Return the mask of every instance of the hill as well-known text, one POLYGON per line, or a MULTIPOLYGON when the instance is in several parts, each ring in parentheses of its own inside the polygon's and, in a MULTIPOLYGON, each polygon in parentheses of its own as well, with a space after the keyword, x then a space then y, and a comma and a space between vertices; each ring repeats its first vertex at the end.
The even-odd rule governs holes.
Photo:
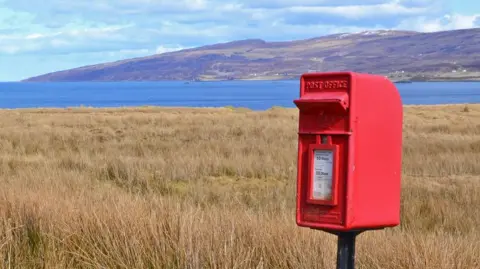
POLYGON ((467 73, 480 71, 480 29, 461 30, 426 33, 406 31, 391 31, 385 30, 346 34, 338 34, 303 40, 280 42, 268 42, 258 39, 243 40, 211 45, 139 58, 88 66, 52 73, 30 78, 24 81, 145 81, 168 80, 221 80, 244 79, 275 79, 296 78, 302 73, 314 71, 341 71, 345 70, 361 72, 385 74, 400 74, 404 76, 430 79, 439 74, 467 73))

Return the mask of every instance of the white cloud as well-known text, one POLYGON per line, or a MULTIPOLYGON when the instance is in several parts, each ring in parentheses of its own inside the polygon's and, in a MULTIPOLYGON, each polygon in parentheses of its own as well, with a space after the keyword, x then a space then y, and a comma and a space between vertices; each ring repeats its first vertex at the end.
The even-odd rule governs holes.
POLYGON ((455 14, 451 15, 445 15, 443 21, 445 22, 446 20, 447 29, 461 29, 472 28, 476 26, 476 20, 480 18, 480 14, 470 16, 458 14, 455 14))
POLYGON ((432 18, 420 17, 412 19, 406 20, 401 23, 396 27, 399 29, 411 29, 422 32, 433 32, 449 30, 463 29, 467 29, 476 27, 477 23, 480 18, 480 14, 472 15, 451 14, 447 14, 443 16, 436 18, 432 18))
POLYGON ((10 54, 14 54, 18 52, 20 49, 19 47, 11 45, 5 45, 7 46, 3 45, 5 46, 0 46, 0 53, 10 54))
POLYGON ((340 6, 319 6, 315 7, 299 6, 288 8, 288 11, 302 13, 306 13, 331 14, 348 18, 355 18, 355 19, 373 16, 373 15, 380 16, 387 16, 416 15, 423 14, 428 11, 426 7, 407 7, 395 2, 391 2, 389 3, 385 3, 373 5, 362 5, 340 6))
POLYGON ((29 0, 6 0, 6 5, 13 9, 31 12, 36 15, 39 23, 46 20, 56 20, 67 21, 80 14, 87 19, 118 24, 133 18, 141 20, 135 20, 135 24, 143 24, 142 21, 157 21, 188 16, 192 16, 205 21, 222 18, 232 23, 241 19, 249 18, 251 13, 263 13, 265 17, 284 16, 291 12, 329 14, 333 14, 341 17, 352 18, 369 16, 373 14, 378 15, 385 13, 397 16, 416 14, 427 11, 432 13, 432 8, 445 0, 369 0, 360 1, 352 0, 341 1, 327 0, 246 0, 242 1, 230 0, 80 0, 76 1, 66 0, 46 0, 42 2, 33 2, 29 0))
POLYGON ((185 49, 185 47, 179 46, 172 47, 158 46, 155 51, 156 54, 160 54, 168 52, 178 51, 184 49, 185 49))
POLYGON ((38 33, 33 33, 35 34, 30 34, 25 37, 25 39, 36 39, 45 37, 45 35, 38 33))
POLYGON ((129 26, 111 26, 107 27, 76 29, 45 33, 16 34, 4 35, 0 35, 0 52, 8 54, 12 54, 36 52, 44 53, 44 54, 86 51, 102 51, 123 50, 122 46, 127 46, 133 44, 126 32, 121 32, 127 30, 129 26))
POLYGON ((122 49, 120 50, 112 51, 108 51, 106 52, 108 56, 113 57, 135 57, 141 55, 147 55, 153 52, 147 49, 122 49))
POLYGON ((71 44, 72 43, 68 41, 63 39, 52 39, 50 43, 53 48, 53 49, 65 47, 71 44))

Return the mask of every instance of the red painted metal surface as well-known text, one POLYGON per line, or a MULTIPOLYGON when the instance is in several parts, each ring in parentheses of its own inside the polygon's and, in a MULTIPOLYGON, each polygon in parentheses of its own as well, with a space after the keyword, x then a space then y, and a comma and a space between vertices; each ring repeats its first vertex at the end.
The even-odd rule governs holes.
POLYGON ((302 75, 300 82, 300 98, 293 101, 299 109, 297 195, 296 219, 299 226, 336 231, 344 231, 360 229, 373 229, 396 226, 400 221, 400 196, 402 144, 402 127, 403 111, 401 99, 394 84, 386 78, 381 76, 348 72, 338 72, 336 73, 310 73, 302 75), (312 200, 313 152, 316 148, 334 150, 332 196, 326 200, 312 200))

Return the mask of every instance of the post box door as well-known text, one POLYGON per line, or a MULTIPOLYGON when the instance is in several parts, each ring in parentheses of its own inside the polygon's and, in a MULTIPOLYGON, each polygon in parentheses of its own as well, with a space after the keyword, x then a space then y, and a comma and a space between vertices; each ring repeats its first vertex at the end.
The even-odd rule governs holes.
POLYGON ((346 216, 346 203, 348 168, 349 146, 351 137, 350 124, 350 91, 351 77, 347 74, 325 76, 303 75, 301 83, 301 98, 294 101, 300 110, 299 125, 299 146, 297 204, 297 221, 301 225, 322 228, 337 228, 345 224, 346 216))
POLYGON ((300 180, 298 188, 298 203, 301 222, 305 222, 312 223, 311 227, 319 223, 337 225, 344 225, 345 219, 346 173, 347 155, 349 135, 326 135, 327 143, 322 143, 322 135, 310 134, 312 135, 302 135, 299 144, 299 154, 304 157, 299 159, 301 168, 298 175, 300 180))

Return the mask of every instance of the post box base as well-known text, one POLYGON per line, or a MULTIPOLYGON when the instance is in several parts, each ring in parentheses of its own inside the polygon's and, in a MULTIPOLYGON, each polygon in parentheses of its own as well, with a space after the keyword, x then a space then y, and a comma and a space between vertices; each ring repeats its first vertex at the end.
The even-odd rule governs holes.
POLYGON ((335 230, 316 228, 312 228, 310 229, 326 232, 330 234, 338 236, 338 235, 348 233, 356 233, 357 235, 363 233, 363 232, 379 230, 383 230, 387 228, 388 227, 379 227, 375 228, 366 228, 360 229, 342 230, 335 230))
POLYGON ((320 230, 337 236, 337 264, 336 269, 355 269, 355 249, 356 237, 360 234, 367 231, 376 230, 381 230, 385 228, 361 229, 357 230, 339 231, 311 228, 315 230, 320 230))

